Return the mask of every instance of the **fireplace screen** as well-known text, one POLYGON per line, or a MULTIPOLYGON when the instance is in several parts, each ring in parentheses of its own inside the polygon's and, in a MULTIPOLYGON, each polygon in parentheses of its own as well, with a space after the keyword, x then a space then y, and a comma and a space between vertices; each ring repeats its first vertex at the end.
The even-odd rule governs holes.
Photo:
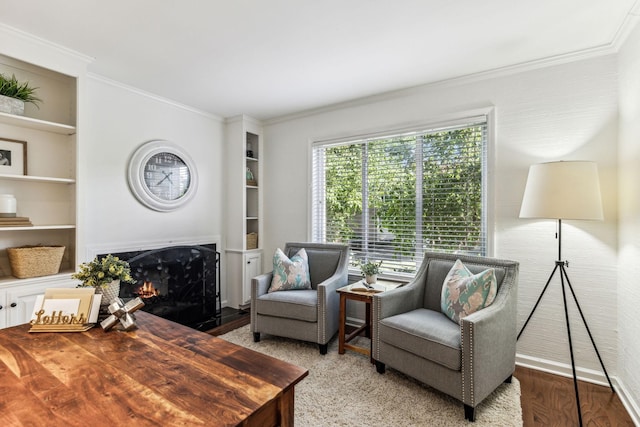
POLYGON ((208 330, 219 325, 221 316, 220 273, 220 255, 216 250, 215 244, 192 246, 179 246, 143 251, 117 253, 113 255, 129 262, 132 275, 136 282, 135 284, 121 284, 120 297, 124 299, 139 297, 146 303, 142 310, 153 314, 202 331, 208 330))

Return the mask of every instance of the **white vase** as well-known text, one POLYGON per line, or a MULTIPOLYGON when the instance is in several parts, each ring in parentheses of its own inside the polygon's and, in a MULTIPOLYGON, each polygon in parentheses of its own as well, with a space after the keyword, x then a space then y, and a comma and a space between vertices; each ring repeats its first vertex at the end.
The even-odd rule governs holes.
POLYGON ((373 274, 375 275, 365 275, 365 280, 367 284, 375 284, 377 280, 377 275, 373 274))
POLYGON ((105 287, 96 287, 96 293, 102 295, 101 305, 109 305, 115 298, 119 297, 120 287, 120 280, 116 279, 111 282, 105 287))
POLYGON ((24 115, 24 108, 25 104, 22 100, 5 96, 0 94, 0 112, 16 115, 20 115, 20 116, 24 115))
POLYGON ((0 194, 0 218, 9 217, 16 217, 17 204, 15 196, 11 194, 0 194))

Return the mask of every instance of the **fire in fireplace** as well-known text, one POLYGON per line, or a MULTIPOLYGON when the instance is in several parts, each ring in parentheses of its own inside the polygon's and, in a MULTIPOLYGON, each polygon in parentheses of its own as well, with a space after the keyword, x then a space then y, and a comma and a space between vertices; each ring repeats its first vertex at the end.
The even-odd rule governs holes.
POLYGON ((216 244, 177 246, 151 250, 115 253, 113 255, 129 262, 136 284, 121 284, 120 297, 126 299, 141 297, 145 303, 143 310, 196 329, 206 331, 219 325, 221 320, 220 269, 220 255, 216 250, 216 244))
POLYGON ((149 298, 156 297, 160 295, 160 291, 153 286, 153 282, 149 281, 144 281, 143 285, 134 293, 138 296, 144 300, 149 298))

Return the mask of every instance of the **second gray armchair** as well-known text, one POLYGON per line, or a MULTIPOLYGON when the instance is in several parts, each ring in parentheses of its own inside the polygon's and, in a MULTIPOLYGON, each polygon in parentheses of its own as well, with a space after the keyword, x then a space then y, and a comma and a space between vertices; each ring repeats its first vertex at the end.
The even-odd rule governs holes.
POLYGON ((482 257, 436 253, 426 253, 422 264, 413 281, 403 287, 373 296, 373 355, 378 373, 384 373, 386 364, 461 401, 464 405, 466 419, 475 420, 475 407, 503 382, 510 382, 515 366, 516 342, 516 319, 518 262, 482 257), (459 324, 443 314, 441 307, 441 293, 444 281, 457 259, 461 260, 471 273, 475 275, 493 267, 497 284, 497 292, 492 304, 461 319, 459 324))
POLYGON ((252 279, 251 300, 251 330, 254 336, 254 341, 258 342, 262 333, 302 340, 317 343, 321 354, 326 354, 328 343, 338 330, 339 305, 339 295, 335 290, 348 284, 349 246, 340 244, 300 243, 286 243, 283 253, 290 258, 303 248, 307 252, 311 285, 311 289, 268 292, 273 276, 273 272, 267 273, 252 279))

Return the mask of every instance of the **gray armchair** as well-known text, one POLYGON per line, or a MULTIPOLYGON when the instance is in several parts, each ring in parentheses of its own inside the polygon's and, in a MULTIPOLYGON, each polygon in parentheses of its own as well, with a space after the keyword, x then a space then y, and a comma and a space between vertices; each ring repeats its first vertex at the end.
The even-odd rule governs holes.
POLYGON ((517 262, 490 258, 437 253, 427 253, 414 279, 403 287, 373 296, 373 355, 377 371, 383 374, 387 365, 461 401, 464 405, 466 420, 475 421, 475 407, 503 382, 510 382, 515 368, 517 283, 519 266, 517 262), (493 304, 463 318, 460 326, 441 312, 440 297, 444 279, 457 259, 461 260, 474 275, 488 268, 495 268, 498 290, 493 304))
POLYGON ((338 330, 339 304, 339 296, 335 289, 348 285, 348 272, 349 246, 340 244, 298 243, 287 243, 283 251, 289 259, 302 248, 307 252, 312 290, 292 290, 267 293, 273 276, 272 272, 253 278, 251 292, 251 328, 255 342, 260 341, 260 334, 263 333, 318 343, 321 355, 327 353, 327 344, 338 330))

